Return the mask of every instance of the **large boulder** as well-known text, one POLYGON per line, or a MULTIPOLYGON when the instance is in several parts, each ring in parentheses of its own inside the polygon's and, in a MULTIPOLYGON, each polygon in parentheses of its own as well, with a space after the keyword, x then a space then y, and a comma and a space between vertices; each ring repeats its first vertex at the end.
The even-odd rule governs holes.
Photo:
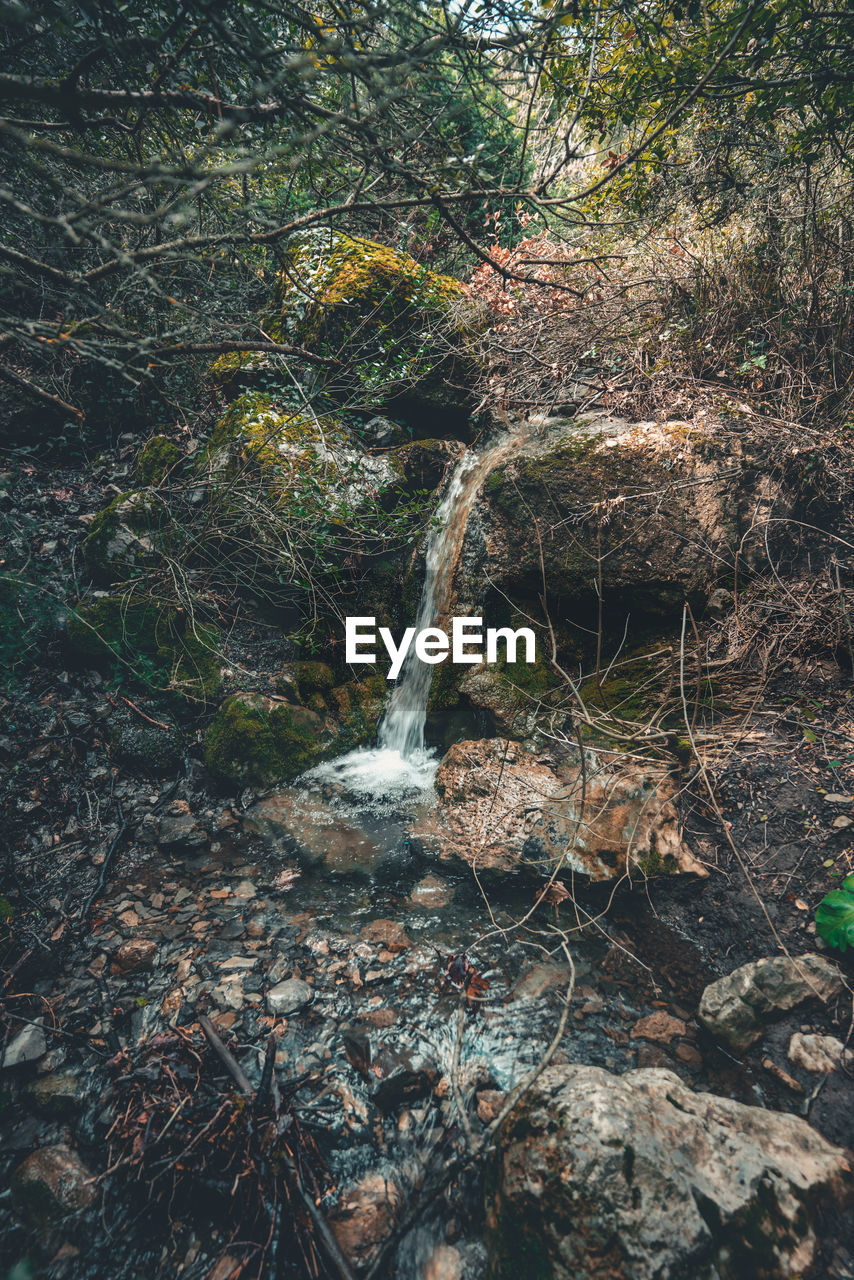
POLYGON ((371 455, 339 419, 283 406, 271 396, 252 391, 240 395, 215 425, 196 467, 207 476, 214 492, 234 502, 241 478, 252 487, 260 480, 267 497, 269 515, 274 520, 276 507, 291 501, 298 492, 302 504, 317 503, 319 511, 333 507, 345 512, 400 482, 404 467, 393 464, 386 455, 371 455))
POLYGON ((411 833, 412 843, 424 853, 447 863, 474 868, 480 874, 524 873, 538 876, 549 875, 557 865, 597 881, 624 877, 687 872, 706 874, 681 841, 675 805, 676 787, 663 771, 630 760, 607 766, 590 750, 586 754, 584 771, 570 759, 559 760, 549 753, 532 754, 508 739, 496 738, 456 743, 442 760, 435 783, 440 798, 438 806, 418 822, 411 833))
POLYGON ((129 491, 114 498, 95 518, 83 543, 83 552, 86 566, 93 578, 104 584, 122 582, 152 566, 158 561, 158 552, 170 523, 168 510, 164 503, 148 491, 129 491))
MULTIPOLYGON (((634 422, 588 413, 579 417, 533 420, 519 449, 486 477, 470 526, 456 579, 457 611, 480 611, 487 579, 503 598, 536 604, 545 584, 556 623, 564 616, 596 628, 600 576, 605 621, 621 635, 626 615, 649 629, 669 620, 686 600, 702 608, 719 581, 732 583, 736 563, 743 572, 757 566, 766 555, 766 520, 794 515, 806 497, 795 469, 769 464, 767 435, 742 423, 736 432, 709 418, 700 425, 682 421, 634 422)), ((770 527, 769 544, 774 550, 778 526, 770 527)))
POLYGON ((271 333, 339 360, 343 367, 329 377, 329 388, 366 404, 381 406, 428 421, 439 414, 447 428, 459 427, 475 404, 472 390, 476 372, 471 352, 472 312, 461 282, 429 270, 408 254, 381 244, 335 231, 297 235, 289 243, 282 272, 277 316, 271 323, 271 333))
POLYGON ((854 1183, 849 1152, 828 1143, 801 1118, 753 1107, 707 1093, 695 1093, 672 1072, 656 1069, 633 1070, 620 1077, 594 1066, 570 1065, 549 1068, 504 1125, 501 1144, 493 1157, 487 1193, 488 1237, 492 1280, 541 1277, 551 1280, 664 1280, 733 1280, 747 1276, 778 1280, 806 1273, 818 1254, 817 1216, 825 1211, 835 1214, 850 1203, 854 1183))
POLYGON ((842 992, 844 985, 840 971, 831 961, 817 954, 809 954, 798 957, 775 956, 748 963, 707 986, 700 1000, 699 1018, 709 1031, 737 1052, 746 1050, 761 1037, 765 1023, 810 999, 827 1000, 842 992))

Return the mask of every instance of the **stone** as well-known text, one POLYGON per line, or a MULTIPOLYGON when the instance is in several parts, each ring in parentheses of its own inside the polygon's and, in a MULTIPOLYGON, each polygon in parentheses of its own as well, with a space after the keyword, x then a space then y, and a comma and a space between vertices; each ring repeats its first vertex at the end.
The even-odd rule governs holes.
POLYGON ((662 1276, 709 1280, 748 1275, 779 1280, 808 1272, 817 1252, 816 1224, 821 1213, 835 1214, 849 1204, 854 1190, 850 1153, 827 1142, 801 1118, 694 1091, 667 1069, 639 1069, 617 1076, 596 1066, 568 1065, 548 1068, 504 1125, 501 1143, 489 1160, 486 1236, 493 1280, 546 1275, 555 1280, 659 1280, 662 1276))
POLYGON ((366 924, 360 931, 360 936, 362 940, 382 947, 393 953, 398 953, 408 949, 413 945, 401 925, 393 920, 379 919, 366 924))
POLYGON ((429 1095, 439 1076, 437 1066, 420 1052, 384 1046, 374 1056, 371 1069, 375 1076, 370 1087, 371 1097, 378 1109, 385 1114, 429 1095))
POLYGON ((764 1023, 812 998, 826 1001, 843 990, 843 982, 838 968, 822 956, 813 953, 797 957, 775 956, 748 963, 706 987, 700 1001, 699 1018, 709 1031, 737 1052, 743 1052, 761 1037, 764 1023))
POLYGON ((414 907, 425 909, 440 909, 450 903, 453 897, 453 889, 446 881, 434 875, 427 875, 417 882, 410 893, 410 901, 414 907))
POLYGON ((657 1043, 666 1044, 675 1038, 685 1036, 687 1032, 686 1024, 681 1020, 661 1010, 657 1011, 639 1020, 632 1029, 630 1035, 632 1039, 640 1038, 657 1043))
POLYGON ((35 1110, 49 1118, 63 1120, 69 1119, 81 1111, 84 1101, 80 1091, 80 1085, 77 1075, 72 1071, 57 1071, 41 1076, 27 1085, 26 1094, 35 1110))
POLYGON ((269 1013, 275 1016, 286 1016, 298 1012, 310 1004, 314 997, 314 992, 307 982, 297 978, 292 978, 277 984, 267 992, 266 1001, 269 1013))
POLYGON ((790 1039, 787 1054, 790 1062, 811 1073, 829 1074, 843 1066, 849 1066, 854 1060, 854 1051, 848 1048, 836 1037, 819 1034, 807 1034, 796 1032, 790 1039))
POLYGON ((42 1024, 44 1020, 39 1020, 36 1024, 24 1026, 11 1040, 7 1045, 3 1054, 2 1063, 2 1069, 9 1069, 27 1063, 37 1061, 47 1052, 47 1043, 42 1024))
POLYGON ((740 540, 772 516, 786 519, 807 496, 802 481, 768 465, 767 428, 746 418, 735 433, 712 417, 694 421, 631 422, 599 412, 570 417, 534 418, 526 440, 511 460, 498 459, 485 481, 468 529, 455 576, 456 614, 479 614, 484 583, 513 602, 530 599, 532 584, 545 581, 551 598, 561 602, 562 615, 596 626, 596 564, 600 564, 606 621, 618 643, 626 618, 677 620, 686 599, 708 599, 718 584, 731 578, 734 548, 747 569, 760 564, 765 553, 761 538, 740 540))
POLYGON ((341 1192, 336 1206, 328 1215, 329 1224, 344 1255, 357 1267, 368 1263, 392 1230, 403 1201, 401 1189, 396 1182, 384 1176, 381 1172, 374 1171, 368 1173, 353 1185, 341 1192))
POLYGON ((115 962, 122 971, 127 973, 153 969, 158 950, 158 945, 153 939, 135 938, 122 944, 115 953, 115 962))
POLYGON ((664 769, 627 760, 605 765, 591 749, 586 755, 586 778, 576 764, 555 757, 551 752, 530 753, 507 739, 495 738, 460 742, 451 747, 439 766, 435 785, 441 801, 412 827, 411 842, 417 850, 442 862, 501 878, 510 873, 541 877, 550 875, 556 864, 596 881, 660 874, 690 873, 706 877, 707 872, 682 843, 675 804, 676 786, 664 769))
POLYGON ((488 1124, 495 1120, 506 1100, 506 1094, 499 1090, 483 1090, 477 1093, 477 1114, 482 1123, 488 1124))
POLYGON ((342 875, 369 875, 379 857, 379 849, 364 829, 342 817, 331 805, 295 789, 280 789, 274 794, 259 801, 244 813, 243 821, 247 828, 265 838, 278 852, 297 859, 301 866, 308 868, 323 866, 326 871, 342 875))
POLYGON ((158 843, 165 848, 178 851, 185 848, 196 848, 206 843, 207 835, 191 812, 186 801, 177 801, 171 806, 169 811, 160 819, 158 843))
POLYGON ((464 1261, 462 1255, 453 1245, 441 1244, 436 1246, 429 1258, 423 1263, 420 1280, 463 1280, 464 1270, 464 1261))
POLYGON ((35 1228, 45 1227, 84 1210, 93 1202, 97 1195, 92 1174, 74 1150, 65 1143, 40 1148, 27 1157, 13 1173, 11 1182, 12 1202, 16 1212, 35 1228))

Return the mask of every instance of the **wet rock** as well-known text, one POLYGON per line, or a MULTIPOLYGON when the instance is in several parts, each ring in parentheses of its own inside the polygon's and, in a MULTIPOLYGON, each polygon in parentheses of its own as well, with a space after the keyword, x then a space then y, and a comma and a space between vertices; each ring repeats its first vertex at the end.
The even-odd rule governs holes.
POLYGON ((372 1068, 377 1075, 371 1087, 371 1097, 378 1109, 387 1114, 405 1104, 409 1104, 430 1094, 439 1074, 435 1064, 418 1052, 384 1046, 374 1056, 372 1068))
POLYGON ((13 1206, 18 1214, 35 1227, 45 1227, 73 1214, 80 1213, 92 1203, 96 1196, 91 1173, 74 1150, 63 1143, 39 1149, 26 1158, 13 1174, 11 1184, 13 1206))
POLYGON ((47 1043, 41 1020, 36 1025, 27 1025, 13 1037, 5 1048, 2 1059, 2 1069, 8 1069, 39 1060, 47 1051, 47 1043))
POLYGON ((513 1000, 535 1000, 540 998, 553 987, 560 986, 565 988, 568 984, 571 970, 567 964, 551 963, 537 963, 529 967, 512 988, 513 1000))
POLYGON ((218 778, 234 787, 256 786, 267 787, 291 779, 330 752, 337 737, 337 726, 311 709, 259 693, 241 692, 226 698, 204 736, 204 758, 207 768, 218 778))
POLYGON ((451 1245, 445 1244, 439 1244, 424 1263, 421 1272, 422 1280, 463 1280, 463 1271, 464 1265, 463 1258, 459 1251, 451 1245))
POLYGON ((369 923, 360 930, 360 936, 363 941, 373 943, 393 953, 398 953, 408 949, 413 945, 401 925, 393 920, 379 919, 369 923))
POLYGON ((115 953, 115 961, 119 968, 126 973, 153 969, 158 950, 158 945, 153 939, 135 938, 122 944, 115 953))
POLYGON ((844 988, 838 967, 815 953, 795 958, 784 956, 769 957, 745 965, 706 987, 700 1001, 699 1018, 709 1031, 739 1053, 744 1051, 761 1037, 764 1023, 814 997, 825 1002, 844 988))
POLYGON ((632 1029, 630 1036, 634 1039, 640 1038, 656 1043, 667 1044, 675 1038, 685 1036, 688 1030, 685 1023, 662 1010, 657 1011, 639 1020, 632 1029))
POLYGON ((619 1077, 597 1067, 569 1065, 549 1068, 507 1122, 502 1146, 492 1159, 487 1238, 494 1280, 545 1273, 557 1280, 593 1280, 606 1274, 614 1280, 653 1280, 665 1276, 690 1276, 692 1280, 720 1280, 721 1276, 757 1276, 777 1280, 807 1271, 816 1254, 816 1214, 837 1212, 851 1200, 854 1183, 848 1152, 830 1144, 801 1119, 691 1090, 669 1070, 633 1070, 619 1077))
POLYGON ((310 985, 301 979, 291 978, 278 984, 267 992, 266 1000, 268 1011, 274 1016, 287 1016, 297 1012, 306 1007, 314 999, 314 993, 310 985))
POLYGON ((190 810, 186 801, 175 801, 160 819, 158 843, 164 848, 177 850, 196 848, 206 843, 207 839, 206 833, 190 810))
POLYGON ((403 1201, 402 1191, 397 1183, 378 1172, 370 1172, 354 1185, 342 1191, 337 1204, 328 1216, 329 1224, 343 1253, 356 1267, 368 1263, 392 1230, 403 1201))
POLYGON ((434 875, 426 875, 413 888, 410 895, 410 901, 413 906, 429 910, 437 910, 449 904, 453 897, 453 889, 446 881, 434 875))
POLYGON ((792 1036, 788 1047, 787 1056, 793 1064, 811 1073, 829 1074, 843 1066, 849 1066, 854 1059, 854 1052, 833 1036, 817 1034, 805 1034, 798 1032, 792 1036))
POLYGON ((327 871, 338 874, 370 874, 379 856, 377 847, 365 831, 338 815, 332 807, 297 790, 284 789, 259 801, 244 813, 244 824, 250 830, 262 836, 278 850, 296 858, 303 867, 311 868, 323 865, 327 871))
POLYGON ((44 1116, 54 1119, 68 1119, 79 1113, 83 1108, 84 1100, 81 1095, 79 1077, 72 1071, 56 1071, 43 1076, 33 1081, 27 1086, 26 1093, 31 1105, 44 1116))
POLYGON ((455 743, 443 760, 435 778, 441 804, 417 823, 410 836, 415 847, 444 862, 476 868, 477 873, 547 875, 561 857, 565 867, 594 880, 686 872, 704 876, 708 874, 681 843, 673 782, 661 771, 628 760, 606 765, 588 751, 586 783, 578 767, 544 752, 535 756, 503 738, 455 743))

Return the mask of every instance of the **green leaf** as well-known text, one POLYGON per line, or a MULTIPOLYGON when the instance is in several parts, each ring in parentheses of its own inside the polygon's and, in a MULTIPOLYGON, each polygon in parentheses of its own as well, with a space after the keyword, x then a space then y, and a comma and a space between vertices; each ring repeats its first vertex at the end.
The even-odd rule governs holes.
POLYGON ((823 898, 816 911, 815 920, 817 932, 824 941, 843 952, 849 947, 854 947, 854 874, 847 876, 840 887, 831 891, 823 898))

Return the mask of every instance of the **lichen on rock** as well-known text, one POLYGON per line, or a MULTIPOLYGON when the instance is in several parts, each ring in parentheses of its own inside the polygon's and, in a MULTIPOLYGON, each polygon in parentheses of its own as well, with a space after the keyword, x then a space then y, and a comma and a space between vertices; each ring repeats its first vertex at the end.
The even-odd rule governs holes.
POLYGON ((124 581, 154 563, 157 557, 156 539, 161 526, 169 520, 163 505, 149 492, 130 491, 117 496, 97 515, 83 544, 83 551, 86 565, 93 578, 102 583, 109 584, 124 581))
POLYGON ((418 406, 451 417, 469 412, 474 366, 471 350, 472 321, 461 282, 426 268, 406 253, 375 242, 333 231, 304 233, 291 239, 281 275, 277 304, 279 312, 277 331, 312 349, 335 356, 347 367, 341 384, 368 404, 418 406))

